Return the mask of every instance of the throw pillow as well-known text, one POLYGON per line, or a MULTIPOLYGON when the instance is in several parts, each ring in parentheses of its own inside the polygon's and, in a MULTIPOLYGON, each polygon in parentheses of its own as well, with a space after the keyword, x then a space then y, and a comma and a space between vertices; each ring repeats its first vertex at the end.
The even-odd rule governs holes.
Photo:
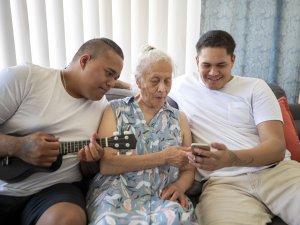
POLYGON ((281 110, 283 118, 284 126, 283 124, 286 144, 287 149, 291 152, 291 158, 296 161, 300 162, 300 140, 299 140, 295 122, 290 111, 286 97, 282 97, 278 99, 278 100, 281 110))

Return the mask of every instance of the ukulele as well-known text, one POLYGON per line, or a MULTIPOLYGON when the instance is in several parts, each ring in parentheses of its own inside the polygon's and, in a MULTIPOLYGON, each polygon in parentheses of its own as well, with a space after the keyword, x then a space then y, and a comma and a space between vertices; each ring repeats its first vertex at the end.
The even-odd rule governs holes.
MULTIPOLYGON (((7 156, 5 157, 0 157, 0 180, 4 180, 8 183, 13 183, 21 181, 34 173, 39 172, 53 172, 60 168, 63 159, 63 155, 70 153, 75 153, 91 142, 88 140, 84 140, 80 141, 60 142, 59 154, 56 161, 52 163, 51 167, 44 167, 33 165, 22 160, 16 157, 7 156)), ((122 135, 115 135, 111 137, 107 138, 96 139, 96 141, 100 146, 105 147, 111 147, 115 149, 123 150, 130 149, 135 149, 136 145, 136 140, 134 134, 126 134, 122 135)))

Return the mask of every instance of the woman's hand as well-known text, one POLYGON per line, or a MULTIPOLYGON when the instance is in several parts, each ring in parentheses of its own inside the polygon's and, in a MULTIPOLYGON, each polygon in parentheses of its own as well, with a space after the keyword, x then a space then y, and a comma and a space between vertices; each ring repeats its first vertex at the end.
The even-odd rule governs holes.
POLYGON ((187 147, 176 146, 172 146, 167 148, 160 152, 164 155, 162 156, 165 162, 165 164, 171 166, 179 168, 184 166, 188 164, 189 160, 188 159, 187 153, 188 149, 187 147))
POLYGON ((184 192, 176 183, 172 183, 165 187, 161 194, 161 199, 165 200, 169 200, 177 202, 181 204, 183 208, 188 206, 188 202, 185 195, 184 196, 184 192))

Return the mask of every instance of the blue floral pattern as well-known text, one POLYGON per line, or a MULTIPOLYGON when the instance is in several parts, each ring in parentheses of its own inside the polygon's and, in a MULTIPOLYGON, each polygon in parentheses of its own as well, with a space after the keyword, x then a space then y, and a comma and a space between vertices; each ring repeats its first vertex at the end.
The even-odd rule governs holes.
MULTIPOLYGON (((178 168, 165 165, 150 169, 133 172, 125 173, 118 176, 105 177, 98 174, 95 178, 88 195, 88 212, 91 224, 162 224, 166 225, 185 224, 193 224, 196 220, 192 204, 188 199, 189 203, 188 208, 183 208, 179 203, 167 200, 162 200, 159 195, 167 185, 176 181, 178 177, 178 168)), ((136 135, 137 141, 136 154, 148 154, 160 151, 169 146, 182 145, 182 136, 179 121, 179 112, 171 107, 166 103, 163 107, 148 124, 138 104, 132 96, 124 99, 111 101, 111 104, 117 120, 119 134, 128 131, 136 135)))

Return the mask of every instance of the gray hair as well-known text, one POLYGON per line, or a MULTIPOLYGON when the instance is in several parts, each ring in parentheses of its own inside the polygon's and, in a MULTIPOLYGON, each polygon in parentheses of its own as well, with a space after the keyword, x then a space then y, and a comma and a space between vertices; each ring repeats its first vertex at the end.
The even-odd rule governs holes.
POLYGON ((170 64, 172 68, 172 71, 174 71, 174 65, 172 60, 170 56, 164 52, 151 46, 147 45, 148 46, 143 47, 136 66, 135 73, 135 79, 137 80, 141 78, 146 72, 150 72, 151 70, 151 65, 155 63, 160 61, 164 61, 170 64))

